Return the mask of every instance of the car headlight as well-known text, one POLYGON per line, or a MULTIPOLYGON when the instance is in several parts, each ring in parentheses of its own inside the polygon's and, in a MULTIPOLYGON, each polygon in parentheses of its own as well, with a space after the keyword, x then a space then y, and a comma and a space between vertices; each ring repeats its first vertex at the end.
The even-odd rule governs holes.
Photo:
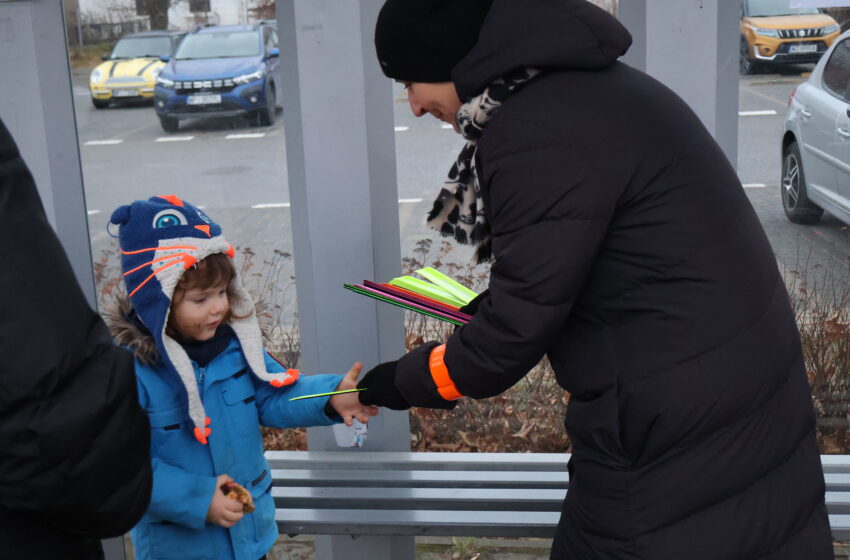
POLYGON ((754 28, 755 33, 762 36, 771 37, 779 37, 778 29, 760 28, 754 28))
POLYGON ((152 76, 154 80, 156 80, 161 72, 162 68, 161 67, 157 67, 152 70, 152 76))
POLYGON ((159 74, 161 73, 157 71, 155 80, 157 84, 163 87, 168 88, 172 88, 175 83, 174 81, 164 77, 159 74))
POLYGON ((233 82, 237 84, 246 84, 253 81, 258 80, 262 78, 264 74, 262 70, 258 70, 251 73, 238 76, 233 78, 233 82))
POLYGON ((827 35, 838 32, 841 30, 840 25, 836 24, 832 24, 834 25, 825 26, 823 29, 823 35, 827 35))
POLYGON ((93 83, 97 83, 101 80, 103 73, 101 69, 95 68, 91 73, 90 77, 90 81, 93 83))

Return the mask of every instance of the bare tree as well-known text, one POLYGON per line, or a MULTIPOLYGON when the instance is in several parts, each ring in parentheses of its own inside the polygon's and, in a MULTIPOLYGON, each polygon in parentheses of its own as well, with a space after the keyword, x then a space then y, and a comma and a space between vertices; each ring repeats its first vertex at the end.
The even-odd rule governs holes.
POLYGON ((136 10, 136 14, 149 17, 151 29, 167 29, 169 24, 169 10, 185 0, 135 0, 136 10))
POLYGON ((276 15, 275 0, 255 0, 253 7, 249 8, 248 11, 254 19, 264 20, 275 19, 276 15))

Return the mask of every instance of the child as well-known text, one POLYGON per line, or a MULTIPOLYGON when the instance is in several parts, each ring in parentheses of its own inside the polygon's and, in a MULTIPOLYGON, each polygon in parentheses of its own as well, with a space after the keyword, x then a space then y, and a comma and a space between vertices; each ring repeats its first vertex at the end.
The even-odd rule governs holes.
POLYGON ((356 363, 347 375, 316 375, 299 378, 298 371, 285 369, 263 349, 262 337, 252 302, 231 262, 235 250, 221 236, 221 228, 195 207, 171 194, 120 207, 112 214, 111 223, 118 226, 125 282, 130 302, 111 321, 116 341, 135 350, 138 396, 150 419, 154 481, 150 508, 132 533, 137 559, 261 559, 278 538, 269 467, 264 457, 259 425, 286 427, 334 424, 342 419, 349 425, 354 417, 365 423, 378 409, 361 405, 354 393, 289 402, 295 396, 354 388, 361 365, 356 363), (243 486, 252 495, 255 511, 243 514, 243 504, 226 496, 220 487, 231 480, 243 486))

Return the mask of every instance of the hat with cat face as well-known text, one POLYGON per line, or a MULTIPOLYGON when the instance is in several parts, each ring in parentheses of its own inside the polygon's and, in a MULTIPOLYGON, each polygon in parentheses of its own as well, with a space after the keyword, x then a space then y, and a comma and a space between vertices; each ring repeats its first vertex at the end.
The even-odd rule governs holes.
MULTIPOLYGON (((163 195, 119 207, 112 214, 110 222, 118 226, 124 279, 129 298, 140 319, 151 332, 163 364, 179 376, 188 394, 188 415, 194 426, 194 436, 205 445, 212 430, 210 420, 206 416, 192 364, 182 345, 166 333, 173 294, 184 272, 209 255, 221 253, 233 258, 236 250, 223 238, 220 226, 211 220, 203 211, 174 195, 163 195)), ((230 325, 239 341, 249 367, 258 378, 277 387, 292 384, 299 377, 296 370, 279 373, 268 373, 265 364, 262 337, 251 297, 245 289, 237 270, 231 281, 231 291, 235 296, 231 302, 232 315, 230 325)))

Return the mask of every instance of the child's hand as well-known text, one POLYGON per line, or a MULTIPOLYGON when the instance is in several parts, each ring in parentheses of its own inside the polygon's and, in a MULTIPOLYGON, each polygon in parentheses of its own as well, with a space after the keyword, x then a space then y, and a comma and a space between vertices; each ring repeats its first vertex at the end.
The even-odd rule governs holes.
MULTIPOLYGON (((363 423, 368 423, 369 417, 378 415, 377 407, 365 405, 361 404, 356 392, 338 395, 335 395, 330 398, 330 404, 343 419, 346 425, 351 426, 353 417, 363 423)), ((357 379, 362 369, 362 363, 356 362, 338 385, 335 390, 355 389, 357 385, 357 379)))
POLYGON ((209 508, 207 513, 206 520, 211 523, 225 528, 229 528, 236 524, 244 516, 242 503, 238 501, 228 498, 220 489, 222 485, 233 480, 230 476, 223 474, 217 477, 214 491, 209 508))

